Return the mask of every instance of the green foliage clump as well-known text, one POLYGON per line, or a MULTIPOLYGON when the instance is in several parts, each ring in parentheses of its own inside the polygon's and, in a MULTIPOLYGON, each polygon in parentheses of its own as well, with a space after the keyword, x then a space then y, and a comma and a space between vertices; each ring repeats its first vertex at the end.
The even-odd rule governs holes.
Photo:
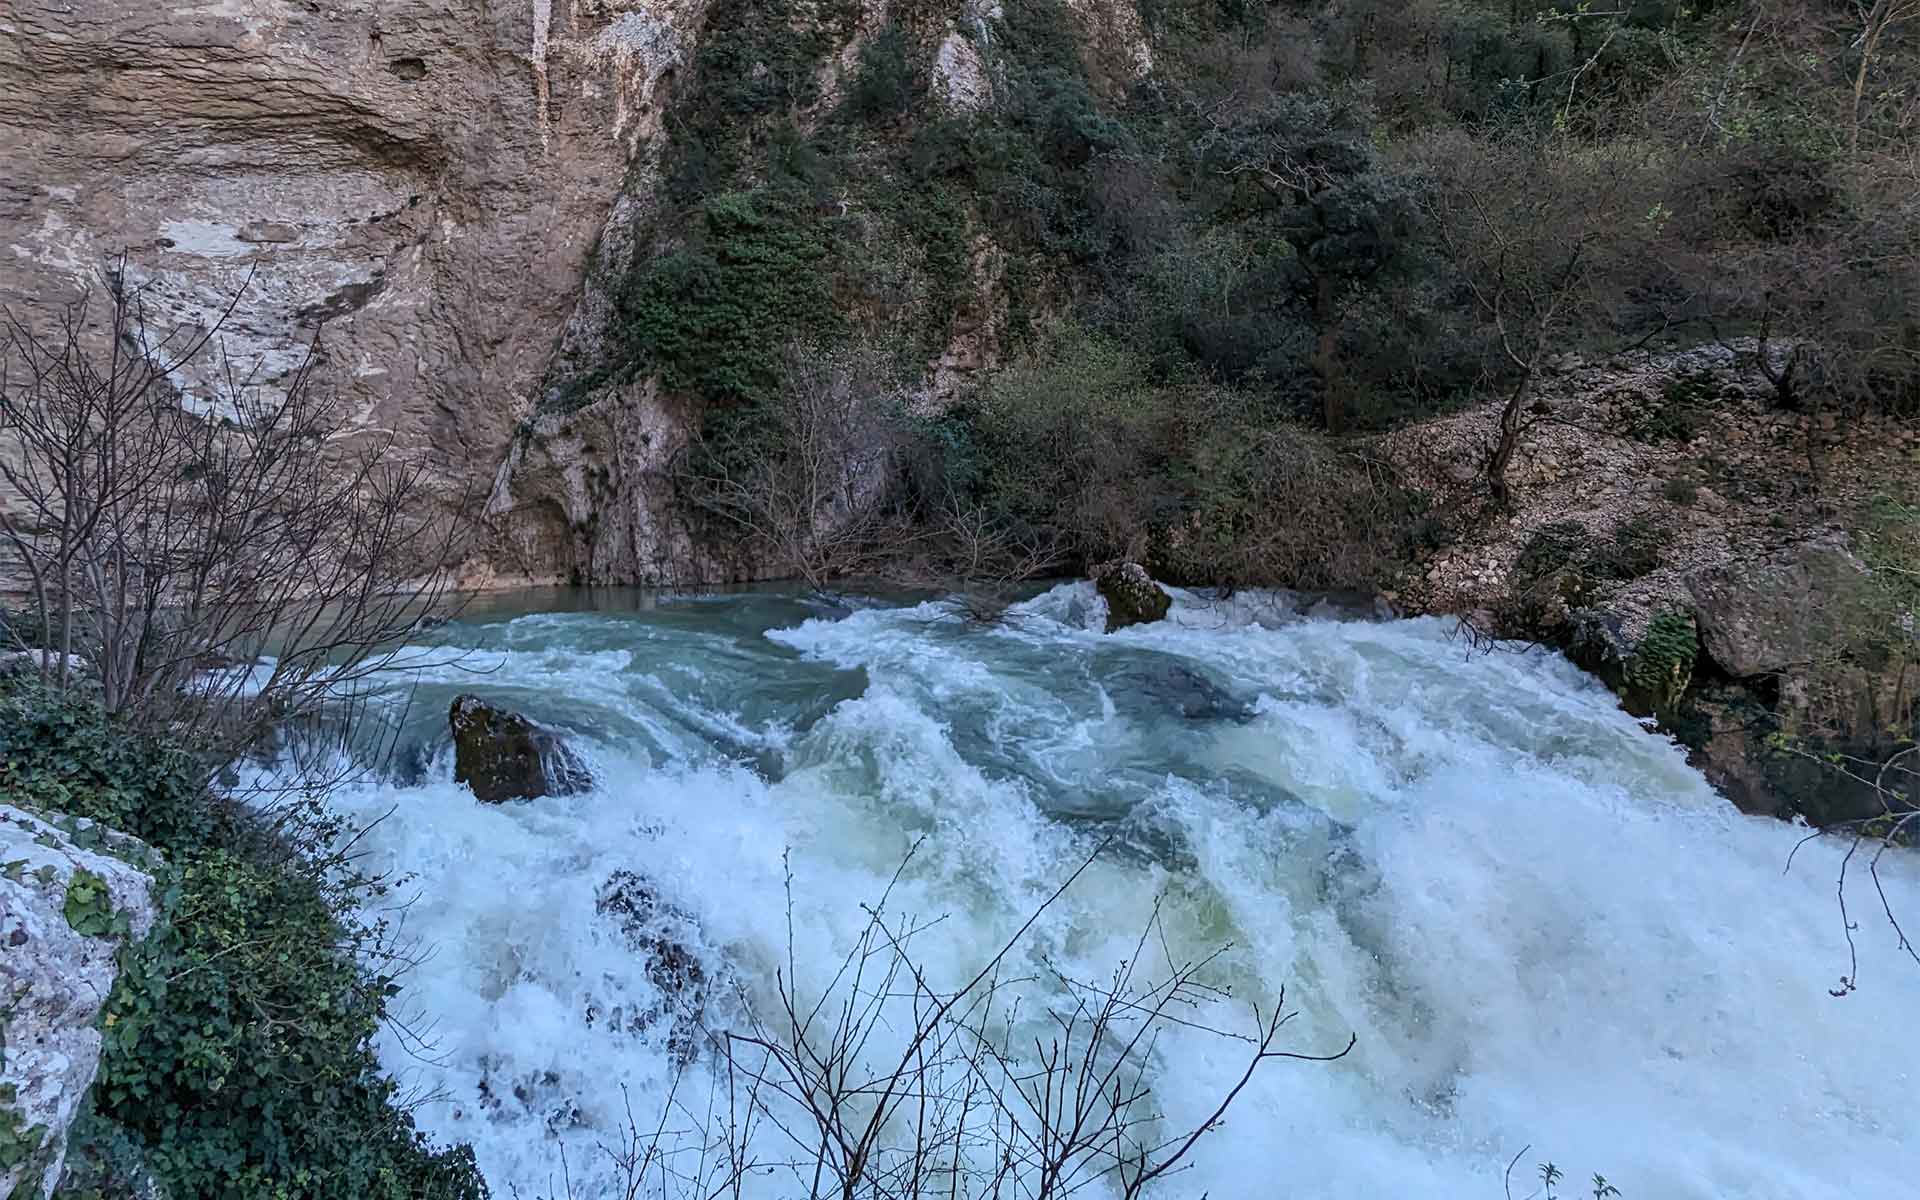
MULTIPOLYGON (((103 1010, 103 1055, 86 1114, 70 1135, 70 1200, 119 1195, 122 1189, 94 1176, 102 1159, 136 1160, 169 1195, 268 1200, 346 1196, 475 1198, 486 1194, 469 1150, 430 1148, 393 1101, 394 1084, 382 1074, 371 1042, 395 989, 392 974, 371 973, 363 963, 379 961, 385 930, 363 927, 347 915, 376 882, 344 873, 325 850, 342 831, 312 797, 288 802, 271 825, 210 793, 207 766, 184 748, 126 729, 74 694, 51 694, 33 684, 0 685, 0 791, 19 803, 90 819, 146 841, 166 857, 154 874, 163 915, 146 942, 122 950, 121 969, 103 1010)), ((104 881, 82 870, 69 881, 65 917, 79 933, 96 936, 125 930, 125 914, 114 912, 104 881)))
POLYGON ((1385 586, 1408 552, 1406 531, 1417 527, 1418 500, 1312 431, 1274 421, 1252 394, 1199 380, 1154 381, 1144 358, 1100 335, 1069 328, 988 381, 970 414, 967 463, 977 474, 976 497, 985 509, 1013 527, 1046 531, 1082 563, 1123 555, 1141 558, 1162 578, 1201 585, 1287 585, 1310 588, 1361 589, 1385 586))
POLYGON ((1698 634, 1692 614, 1670 609, 1656 614, 1623 671, 1625 683, 1657 710, 1667 710, 1677 703, 1691 681, 1699 650, 1698 634))
POLYGON ((1567 576, 1576 581, 1572 590, 1584 596, 1597 582, 1626 582, 1643 577, 1658 568, 1668 531, 1644 517, 1634 517, 1622 523, 1608 540, 1601 541, 1575 520, 1553 522, 1536 529, 1515 559, 1517 577, 1531 584, 1556 576, 1567 576))
POLYGON ((41 1124, 29 1126, 13 1107, 17 1100, 16 1088, 11 1084, 0 1084, 0 1173, 7 1172, 29 1161, 42 1152, 47 1143, 48 1128, 41 1124))
POLYGON ((390 975, 367 975, 355 957, 376 935, 342 921, 325 886, 298 873, 258 864, 220 849, 181 863, 169 877, 165 922, 151 938, 127 951, 103 1016, 104 1047, 92 1098, 96 1114, 134 1135, 145 1146, 147 1165, 170 1194, 260 1197, 477 1197, 485 1194, 468 1149, 434 1152, 393 1103, 395 1084, 381 1073, 371 1045, 387 1001, 398 989, 390 975))
POLYGON ((856 74, 846 100, 848 111, 861 119, 876 121, 897 118, 906 112, 919 90, 919 79, 909 59, 907 38, 899 26, 890 24, 861 48, 856 74))
POLYGON ((1691 479, 1684 476, 1676 476, 1665 481, 1662 487, 1662 496, 1669 501, 1684 506, 1690 506, 1698 500, 1700 486, 1691 479))
POLYGON ((1711 372, 1699 372, 1677 377, 1666 384, 1659 400, 1637 417, 1630 428, 1631 436, 1646 442, 1670 441, 1684 443, 1692 441, 1706 428, 1712 403, 1717 395, 1717 383, 1711 372))
POLYGON ((0 688, 0 791, 32 807, 92 820, 135 837, 164 852, 177 847, 200 845, 216 835, 221 820, 204 795, 208 769, 185 749, 130 730, 107 718, 97 707, 67 694, 42 689, 37 683, 15 682, 0 688))
POLYGON ((1586 561, 1591 552, 1593 538, 1583 525, 1574 521, 1558 521, 1542 526, 1533 533, 1517 557, 1515 566, 1520 575, 1529 579, 1539 579, 1565 569, 1577 567, 1586 561))
POLYGON ((716 401, 735 403, 765 396, 779 382, 779 359, 786 343, 799 333, 832 325, 836 320, 830 276, 831 232, 806 197, 790 186, 716 195, 700 206, 700 223, 689 245, 648 261, 615 295, 619 326, 631 362, 656 370, 668 388, 696 392, 716 401))
POLYGON ((1595 575, 1614 581, 1627 582, 1644 577, 1659 568, 1669 534, 1667 529, 1643 516, 1637 516, 1628 519, 1616 528, 1609 542, 1598 548, 1588 564, 1588 570, 1595 575))
POLYGON ((764 149, 770 129, 819 100, 820 65, 858 21, 860 6, 838 0, 716 0, 706 8, 694 61, 692 88, 668 113, 668 131, 673 139, 668 164, 667 195, 677 204, 694 205, 708 197, 736 187, 758 150, 764 149))
POLYGON ((127 932, 126 915, 115 911, 108 886, 102 877, 83 868, 75 871, 68 883, 63 905, 63 915, 70 928, 83 936, 104 937, 127 932))

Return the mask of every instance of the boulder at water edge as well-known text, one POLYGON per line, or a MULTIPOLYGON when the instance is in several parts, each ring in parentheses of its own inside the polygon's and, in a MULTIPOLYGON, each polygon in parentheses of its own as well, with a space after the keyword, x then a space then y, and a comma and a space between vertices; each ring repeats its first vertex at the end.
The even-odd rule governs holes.
POLYGON ((48 1197, 61 1175, 67 1132, 97 1071, 103 1038, 95 1023, 117 975, 117 953, 123 945, 146 937, 156 918, 152 875, 135 863, 157 868, 159 857, 142 843, 89 822, 49 816, 0 803, 0 1196, 48 1197))
POLYGON ((450 724, 455 747, 455 782, 466 783, 477 799, 485 803, 568 794, 588 788, 592 781, 558 736, 523 716, 469 694, 456 697, 450 709, 450 724))
POLYGON ((1166 617, 1171 608, 1171 597, 1152 580, 1144 567, 1134 562, 1116 561, 1096 567, 1093 572, 1093 579, 1100 594, 1106 601, 1108 608, 1106 631, 1110 633, 1132 625, 1159 621, 1166 617))
POLYGON ((1693 599, 1703 649, 1726 673, 1739 679, 1784 671, 1808 663, 1822 647, 1821 639, 1833 640, 1836 616, 1866 575, 1866 567, 1839 542, 1808 541, 1794 545, 1765 558, 1737 562, 1696 573, 1686 580, 1693 599))

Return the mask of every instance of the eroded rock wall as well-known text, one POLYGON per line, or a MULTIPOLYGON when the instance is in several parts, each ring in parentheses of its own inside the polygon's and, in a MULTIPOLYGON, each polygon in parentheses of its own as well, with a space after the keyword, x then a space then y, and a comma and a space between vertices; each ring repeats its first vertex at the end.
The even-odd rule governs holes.
MULTIPOLYGON (((189 402, 213 400, 229 363, 263 387, 284 384, 319 332, 314 384, 342 397, 351 434, 395 437, 401 453, 430 467, 438 504, 479 518, 462 582, 475 587, 564 582, 705 583, 769 573, 676 513, 671 465, 699 420, 698 404, 631 377, 579 389, 568 406, 551 397, 605 364, 611 287, 651 248, 635 239, 657 205, 666 111, 704 33, 710 0, 15 0, 0 7, 0 300, 43 324, 124 256, 155 334, 224 321, 218 351, 184 367, 173 380, 189 402)), ((985 232, 970 245, 970 285, 953 318, 949 346, 926 365, 929 403, 941 403, 1000 355, 1004 256, 985 232)), ((938 48, 928 57, 939 111, 972 111, 992 103, 997 3, 955 0, 949 15, 926 17, 938 48)), ((1077 0, 1067 7, 1095 77, 1117 89, 1149 67, 1152 57, 1131 0, 1077 0)), ((884 0, 864 0, 823 62, 816 111, 792 114, 804 126, 832 108, 860 62, 860 46, 901 15, 884 0)))
MULTIPOLYGON (((635 161, 650 141, 703 0, 357 0, 325 4, 272 0, 124 4, 113 0, 14 0, 0 15, 0 300, 34 307, 74 297, 124 250, 156 328, 208 324, 239 294, 220 343, 234 363, 269 386, 297 366, 305 343, 323 326, 317 384, 340 392, 358 430, 393 432, 405 453, 429 461, 446 500, 485 495, 580 296, 581 273, 635 161)), ((188 394, 209 395, 217 359, 208 355, 175 381, 188 394)), ((483 546, 472 582, 505 582, 483 546)))

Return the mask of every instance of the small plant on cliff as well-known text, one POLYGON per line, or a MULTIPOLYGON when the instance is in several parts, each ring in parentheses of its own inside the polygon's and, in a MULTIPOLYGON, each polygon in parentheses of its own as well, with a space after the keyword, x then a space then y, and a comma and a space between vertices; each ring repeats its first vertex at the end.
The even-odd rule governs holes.
POLYGON ((1593 535, 1577 521, 1556 521, 1542 526, 1531 535, 1516 558, 1515 569, 1525 578, 1538 579, 1584 564, 1592 551, 1593 535))
POLYGON ((765 399, 778 390, 783 346, 798 335, 829 331, 837 325, 831 285, 832 234, 809 199, 792 187, 772 187, 713 196, 701 206, 699 223, 687 245, 647 261, 615 294, 619 334, 632 366, 657 372, 668 389, 696 392, 715 403, 739 405, 765 399))
POLYGON ((904 114, 913 100, 918 83, 917 76, 909 59, 907 38, 898 25, 889 25, 861 48, 857 72, 846 101, 849 111, 861 118, 875 121, 894 118, 904 114))
POLYGON ((77 869, 69 880, 63 904, 63 915, 70 928, 85 937, 103 937, 126 931, 125 915, 115 913, 110 892, 104 879, 89 870, 77 869))
POLYGON ((1664 710, 1676 703, 1690 682, 1699 652, 1698 632, 1691 614, 1668 608, 1656 615, 1624 669, 1624 678, 1628 687, 1641 694, 1654 709, 1664 710))
POLYGON ((42 1124, 28 1126, 14 1107, 17 1097, 14 1084, 0 1084, 0 1173, 5 1173, 29 1161, 44 1148, 49 1130, 42 1124))

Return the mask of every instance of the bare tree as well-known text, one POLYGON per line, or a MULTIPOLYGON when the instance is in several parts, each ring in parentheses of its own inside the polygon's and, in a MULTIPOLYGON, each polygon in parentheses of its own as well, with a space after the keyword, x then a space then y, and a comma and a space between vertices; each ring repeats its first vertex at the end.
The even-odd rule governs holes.
POLYGON ((918 846, 868 913, 855 943, 816 992, 805 985, 791 935, 771 1015, 747 1013, 745 1029, 716 1035, 712 1095, 702 1111, 683 1101, 677 1078, 659 1119, 645 1127, 632 1119, 618 1145, 602 1148, 626 1196, 737 1196, 749 1175, 785 1176, 793 1193, 815 1200, 999 1197, 1062 1200, 1096 1185, 1133 1200, 1184 1167, 1264 1064, 1283 1059, 1323 1062, 1343 1058, 1356 1042, 1319 1056, 1280 1049, 1281 1032, 1293 1018, 1282 993, 1269 1008, 1256 1004, 1244 1033, 1219 1027, 1214 1014, 1230 997, 1206 979, 1225 949, 1187 960, 1172 953, 1156 905, 1128 957, 1105 979, 1083 981, 1044 961, 1033 976, 1017 974, 1012 958, 1025 937, 1105 848, 1095 849, 971 977, 942 989, 914 951, 916 942, 943 921, 895 911, 894 891, 918 846), (1165 1035, 1177 1029, 1243 1045, 1243 1063, 1203 1119, 1188 1127, 1171 1124, 1156 1104, 1148 1076, 1165 1035), (1023 1010, 1021 996, 1036 982, 1055 998, 1038 1011, 1023 1010))
POLYGON ((1853 44, 1858 48, 1859 62, 1852 81, 1848 119, 1848 155, 1858 154, 1863 104, 1869 75, 1882 42, 1892 30, 1906 22, 1920 16, 1920 0, 1872 0, 1872 4, 1861 3, 1861 30, 1853 44))
POLYGON ((743 535, 763 560, 821 589, 832 579, 876 572, 914 534, 890 503, 906 441, 903 394, 891 384, 880 356, 856 350, 827 351, 795 347, 788 350, 783 386, 777 394, 744 410, 711 414, 683 457, 678 480, 693 507, 743 535))
POLYGON ((1503 365, 1505 398, 1484 470, 1494 502, 1504 507, 1510 500, 1508 470, 1525 431, 1534 387, 1547 356, 1568 344, 1579 326, 1596 315, 1599 233, 1605 219, 1592 192, 1575 184, 1548 146, 1516 143, 1487 147, 1450 143, 1452 155, 1431 157, 1434 184, 1427 200, 1431 227, 1463 286, 1492 330, 1503 365))
MULTIPOLYGON (((1850 910, 1847 892, 1850 875, 1864 862, 1882 914, 1896 936, 1898 949, 1920 966, 1920 947, 1909 936, 1886 891, 1879 869, 1888 851, 1912 845, 1920 833, 1920 746, 1906 746, 1878 763, 1843 755, 1817 754, 1790 742, 1781 742, 1781 750, 1829 768, 1848 781, 1870 788, 1884 810, 1873 816, 1834 824, 1808 835, 1795 848, 1817 838, 1841 838, 1848 843, 1837 872, 1835 891, 1850 964, 1830 993, 1837 998, 1847 996, 1859 988, 1858 950, 1854 935, 1858 927, 1850 910)), ((1790 853, 1786 864, 1791 870, 1794 855, 1790 853)))
POLYGON ((1005 619, 1008 607, 1036 580, 1060 569, 1070 558, 1065 538, 1056 530, 1028 530, 950 492, 935 510, 921 516, 921 533, 909 550, 886 565, 881 575, 894 585, 917 590, 929 589, 941 593, 940 607, 974 624, 991 625, 1005 619))
POLYGON ((270 727, 352 697, 357 684, 396 666, 400 638, 446 609, 453 522, 429 519, 423 467, 399 460, 389 435, 346 450, 346 421, 339 400, 314 385, 313 370, 323 352, 317 334, 290 377, 268 384, 224 354, 219 335, 240 296, 209 326, 156 330, 123 260, 44 332, 10 310, 0 331, 0 446, 0 479, 11 493, 0 508, 0 528, 31 606, 30 619, 12 635, 37 643, 42 681, 60 690, 87 687, 106 711, 149 727, 162 727, 204 748, 234 752, 253 744, 270 727), (195 402, 176 383, 189 368, 212 380, 212 395, 195 402), (90 318, 105 300, 105 343, 89 341, 90 318))

